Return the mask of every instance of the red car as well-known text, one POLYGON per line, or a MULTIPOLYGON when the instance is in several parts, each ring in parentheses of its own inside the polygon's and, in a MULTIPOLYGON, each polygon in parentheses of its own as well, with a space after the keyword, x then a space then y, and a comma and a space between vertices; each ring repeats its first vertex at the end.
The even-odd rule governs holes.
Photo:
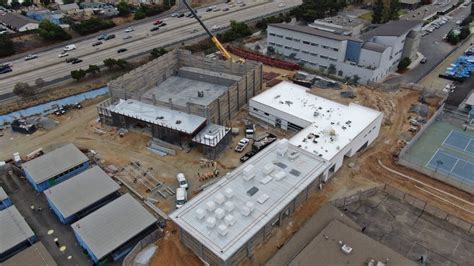
POLYGON ((162 20, 157 20, 152 24, 154 25, 158 25, 164 22, 160 21, 162 20))

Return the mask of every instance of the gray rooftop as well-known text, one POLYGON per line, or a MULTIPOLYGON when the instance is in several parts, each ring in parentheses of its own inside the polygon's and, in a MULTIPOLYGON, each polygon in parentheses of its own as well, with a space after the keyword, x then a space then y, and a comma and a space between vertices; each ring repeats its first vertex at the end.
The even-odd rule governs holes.
POLYGON ((8 198, 9 198, 5 191, 4 191, 3 187, 0 186, 0 201, 2 201, 8 198))
POLYGON ((380 53, 383 53, 388 47, 384 45, 379 43, 369 42, 365 42, 362 47, 364 49, 365 49, 380 53))
POLYGON ((0 15, 0 22, 1 22, 15 29, 18 29, 30 23, 39 24, 38 21, 36 21, 32 19, 17 13, 5 13, 4 15, 0 15))
POLYGON ((84 209, 111 194, 119 190, 120 186, 109 177, 99 166, 95 166, 43 192, 50 202, 51 201, 64 217, 68 217, 84 209))
POLYGON ((357 38, 349 36, 342 35, 336 34, 329 32, 313 28, 308 26, 294 25, 282 23, 277 23, 279 24, 271 24, 268 26, 273 27, 280 28, 292 31, 295 31, 300 32, 306 34, 317 36, 330 39, 339 40, 339 41, 350 40, 359 42, 363 42, 357 38))
POLYGON ((364 40, 368 40, 376 36, 400 36, 408 32, 417 26, 424 22, 417 20, 397 20, 395 21, 391 21, 387 23, 381 25, 375 29, 367 32, 361 35, 360 38, 364 40))
POLYGON ((205 118, 179 111, 166 108, 160 106, 156 106, 140 102, 132 99, 124 100, 120 99, 118 103, 107 107, 111 112, 134 118, 143 121, 189 134, 194 133, 200 126, 206 122, 205 118))
POLYGON ((226 260, 230 257, 251 239, 261 228, 267 224, 300 193, 326 171, 331 166, 329 162, 313 154, 289 144, 287 139, 277 141, 258 153, 249 160, 194 197, 182 207, 170 214, 170 218, 182 229, 190 234, 222 260, 226 260))
POLYGON ((19 212, 15 206, 11 206, 1 211, 0 212, 0 254, 12 248, 35 235, 34 233, 23 217, 19 212))
POLYGON ((148 212, 140 203, 127 193, 71 225, 74 231, 84 242, 93 253, 99 260, 120 246, 146 229, 158 220, 148 212))
POLYGON ((219 125, 210 123, 204 128, 194 137, 193 137, 192 141, 208 146, 214 147, 215 146, 223 139, 230 130, 231 129, 224 126, 219 125))
POLYGON ((24 250, 20 252, 1 264, 3 266, 55 266, 57 265, 50 253, 49 253, 41 242, 36 242, 36 243, 24 250))
POLYGON ((83 153, 73 144, 67 144, 46 154, 27 162, 22 165, 23 169, 29 173, 34 181, 38 184, 55 176, 69 169, 88 161, 87 156, 83 153))
POLYGON ((321 265, 366 265, 371 259, 385 263, 386 258, 390 261, 389 265, 393 265, 414 266, 418 264, 404 257, 398 253, 378 242, 358 231, 346 225, 338 220, 333 220, 289 263, 290 266, 305 265, 313 265, 316 261, 321 265), (344 254, 338 241, 341 241, 353 249, 350 254, 344 254))

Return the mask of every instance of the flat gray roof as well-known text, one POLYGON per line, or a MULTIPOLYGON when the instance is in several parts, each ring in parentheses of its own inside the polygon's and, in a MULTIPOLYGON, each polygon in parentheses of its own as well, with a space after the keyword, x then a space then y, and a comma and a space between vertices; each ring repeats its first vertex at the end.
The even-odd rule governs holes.
POLYGON ((268 26, 273 27, 280 28, 288 30, 300 32, 306 34, 317 36, 330 39, 339 40, 339 41, 350 40, 359 42, 363 42, 362 41, 354 37, 336 34, 329 32, 310 27, 308 26, 294 25, 282 23, 277 23, 279 24, 271 24, 268 26))
POLYGON ((88 247, 99 260, 129 240, 137 235, 157 221, 157 219, 153 216, 135 199, 131 195, 127 193, 71 225, 76 234, 81 238, 88 247))
POLYGON ((388 47, 384 45, 379 43, 369 42, 365 42, 362 47, 364 49, 365 49, 380 53, 383 53, 388 47))
POLYGON ((218 257, 225 261, 229 258, 251 239, 264 226, 271 222, 273 218, 298 195, 329 168, 330 162, 288 143, 287 139, 282 139, 275 142, 258 153, 246 162, 194 197, 182 207, 173 212, 170 217, 180 228, 188 233, 205 246, 218 257))
POLYGON ((24 170, 28 172, 31 176, 34 182, 38 183, 37 184, 49 179, 65 171, 83 163, 89 160, 88 159, 87 156, 83 153, 73 144, 68 144, 61 147, 23 164, 22 166, 24 170))
POLYGON ((338 220, 333 220, 289 263, 290 266, 303 265, 313 265, 315 261, 322 265, 366 265, 371 259, 385 263, 385 259, 389 259, 389 265, 417 266, 417 264, 375 240, 358 231, 357 231, 338 220), (344 254, 338 241, 341 241, 353 249, 349 254, 344 254))
POLYGON ((394 21, 391 21, 381 25, 373 30, 366 32, 359 37, 364 40, 368 40, 375 36, 400 36, 408 32, 417 26, 423 23, 423 21, 417 20, 398 20, 394 21))
POLYGON ((215 146, 223 139, 230 130, 231 129, 224 126, 219 125, 210 123, 204 128, 194 137, 193 137, 192 141, 208 146, 214 147, 215 146))
POLYGON ((36 243, 24 250, 10 258, 6 261, 1 264, 3 266, 55 266, 57 265, 50 253, 49 253, 41 242, 36 242, 36 243))
POLYGON ((61 213, 64 217, 68 217, 84 209, 111 194, 119 190, 120 186, 102 170, 98 165, 48 189, 43 192, 47 197, 61 213))
POLYGON ((8 198, 9 198, 5 191, 4 191, 3 187, 0 186, 0 201, 2 201, 8 198))
POLYGON ((189 134, 194 133, 202 124, 206 122, 205 118, 183 112, 162 107, 148 104, 131 99, 125 100, 120 99, 118 103, 107 107, 111 112, 134 118, 153 124, 189 134))
POLYGON ((35 235, 34 233, 23 217, 19 212, 15 206, 11 206, 1 211, 0 212, 0 253, 3 253, 35 235))

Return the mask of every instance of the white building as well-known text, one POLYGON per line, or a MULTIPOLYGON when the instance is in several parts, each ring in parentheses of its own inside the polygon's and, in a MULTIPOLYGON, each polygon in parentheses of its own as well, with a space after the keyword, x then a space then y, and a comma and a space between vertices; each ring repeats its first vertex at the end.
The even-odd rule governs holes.
POLYGON ((351 77, 358 76, 361 83, 375 82, 383 80, 387 75, 396 70, 398 64, 403 57, 409 57, 415 60, 420 40, 421 22, 412 20, 392 21, 362 35, 358 36, 349 36, 328 31, 323 27, 314 28, 314 27, 285 24, 272 24, 267 27, 267 44, 277 53, 303 64, 307 67, 326 71, 332 64, 336 70, 334 74, 340 77, 351 77))
POLYGON ((244 258, 254 255, 254 248, 267 239, 271 234, 273 227, 280 225, 282 221, 293 213, 297 207, 303 203, 313 191, 317 189, 323 178, 328 173, 329 162, 311 153, 301 149, 289 143, 287 139, 282 139, 265 148, 239 167, 234 170, 193 198, 182 207, 170 214, 170 218, 178 225, 181 241, 203 260, 212 265, 238 265, 244 258))
MULTIPOLYGON (((358 151, 370 145, 378 135, 384 115, 378 111, 356 104, 343 105, 311 93, 311 90, 290 82, 284 81, 249 100, 249 114, 274 126, 287 130, 295 130, 300 132, 289 140, 290 143, 326 160, 331 162, 330 174, 336 172, 342 165, 344 157, 351 157, 358 151)), ((325 177, 325 181, 330 175, 325 177)))

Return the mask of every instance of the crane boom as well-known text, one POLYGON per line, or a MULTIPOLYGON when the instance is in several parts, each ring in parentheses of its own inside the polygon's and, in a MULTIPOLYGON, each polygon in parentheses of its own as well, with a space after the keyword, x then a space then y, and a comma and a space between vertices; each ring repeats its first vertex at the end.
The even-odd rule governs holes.
POLYGON ((209 36, 211 40, 213 43, 222 54, 225 59, 227 60, 231 60, 232 58, 230 54, 225 48, 222 44, 217 38, 216 36, 212 34, 199 17, 189 5, 186 0, 182 0, 185 5, 196 19, 209 36))

